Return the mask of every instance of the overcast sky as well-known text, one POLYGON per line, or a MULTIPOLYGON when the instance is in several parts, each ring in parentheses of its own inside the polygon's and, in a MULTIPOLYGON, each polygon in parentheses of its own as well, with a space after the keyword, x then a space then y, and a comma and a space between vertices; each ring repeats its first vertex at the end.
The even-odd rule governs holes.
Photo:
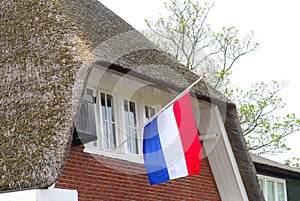
MULTIPOLYGON (((224 26, 234 26, 243 33, 247 33, 253 30, 255 34, 255 41, 260 43, 259 50, 242 57, 240 61, 235 64, 232 82, 239 86, 246 88, 252 83, 263 81, 267 82, 272 80, 283 81, 289 81, 289 85, 280 94, 284 99, 287 104, 286 113, 294 112, 300 118, 300 109, 299 105, 300 99, 300 80, 299 76, 300 72, 300 54, 298 50, 300 46, 300 31, 299 27, 300 11, 300 1, 294 0, 281 1, 277 0, 215 0, 215 5, 210 14, 208 20, 216 30, 224 26)), ((143 30, 147 28, 144 22, 145 19, 156 20, 160 12, 163 12, 163 0, 99 0, 105 5, 138 30, 143 30)), ((288 138, 288 144, 293 150, 293 151, 273 159, 282 159, 291 156, 300 157, 300 133, 298 133, 288 138)))

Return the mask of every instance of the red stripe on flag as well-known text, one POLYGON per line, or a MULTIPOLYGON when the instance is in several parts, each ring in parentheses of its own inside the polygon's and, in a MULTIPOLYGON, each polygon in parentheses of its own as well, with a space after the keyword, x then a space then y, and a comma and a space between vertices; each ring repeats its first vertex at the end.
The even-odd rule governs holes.
POLYGON ((190 174, 200 174, 201 158, 201 145, 195 120, 194 115, 192 110, 192 106, 190 96, 190 92, 188 92, 174 103, 173 108, 182 143, 185 157, 189 176, 190 174))

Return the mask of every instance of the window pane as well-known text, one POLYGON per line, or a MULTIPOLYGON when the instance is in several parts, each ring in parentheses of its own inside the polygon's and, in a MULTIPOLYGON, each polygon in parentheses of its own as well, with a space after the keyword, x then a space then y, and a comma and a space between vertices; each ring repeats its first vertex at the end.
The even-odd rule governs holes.
POLYGON ((108 136, 107 123, 103 121, 102 123, 103 129, 104 144, 106 149, 107 149, 110 147, 108 146, 109 144, 108 136))
POLYGON ((285 198, 284 193, 284 184, 280 182, 278 182, 277 185, 277 191, 278 201, 284 201, 284 196, 285 198))
POLYGON ((79 115, 78 120, 78 126, 81 130, 85 130, 85 132, 88 128, 89 117, 88 108, 88 103, 85 101, 83 101, 81 106, 79 115))
POLYGON ((107 96, 107 107, 112 107, 112 96, 108 95, 107 96))
POLYGON ((106 110, 106 105, 105 94, 101 93, 101 105, 102 119, 105 120, 107 119, 106 110))
POLYGON ((125 121, 125 125, 128 126, 129 124, 129 118, 128 105, 128 101, 124 100, 124 109, 125 121))
POLYGON ((133 151, 132 149, 133 152, 132 153, 138 154, 138 148, 137 137, 137 133, 135 128, 131 128, 132 140, 132 145, 133 151))
POLYGON ((261 191, 264 192, 264 180, 260 178, 258 179, 259 181, 259 183, 261 191))
POLYGON ((116 134, 114 118, 113 101, 113 97, 110 95, 103 93, 101 93, 101 106, 102 120, 101 118, 102 123, 103 135, 104 148, 109 149, 114 149, 116 146, 116 134))
POLYGON ((103 93, 101 93, 101 106, 105 106, 105 94, 103 93))
POLYGON ((128 111, 128 101, 126 100, 124 100, 124 109, 127 113, 128 111))
POLYGON ((143 121, 146 121, 143 123, 147 123, 145 122, 151 119, 155 114, 155 109, 151 107, 147 106, 145 106, 145 120, 143 121))
POLYGON ((126 133, 127 147, 128 151, 131 152, 131 143, 132 145, 131 141, 131 137, 130 128, 128 127, 126 127, 126 133))
POLYGON ((108 107, 107 110, 107 120, 112 121, 114 121, 113 112, 112 108, 110 107, 108 107))
POLYGON ((109 129, 110 133, 109 131, 110 135, 109 144, 109 148, 114 149, 116 145, 115 134, 115 129, 114 124, 110 123, 109 125, 109 129))
POLYGON ((137 154, 138 152, 138 145, 136 135, 136 125, 137 127, 136 112, 135 103, 131 101, 124 100, 124 111, 125 119, 126 133, 127 149, 129 153, 132 153, 137 154))
POLYGON ((114 121, 113 110, 113 105, 112 107, 113 103, 113 97, 109 95, 107 95, 107 111, 108 115, 107 113, 108 119, 110 121, 114 121))
POLYGON ((275 201, 275 197, 274 192, 275 194, 274 189, 274 182, 272 181, 267 181, 267 195, 268 199, 266 200, 271 201, 275 201))
POLYGON ((149 106, 145 106, 145 115, 146 119, 150 119, 148 107, 149 106))
POLYGON ((155 114, 155 109, 151 107, 150 108, 150 117, 153 117, 155 114))
POLYGON ((130 101, 129 103, 130 111, 130 118, 129 116, 130 120, 130 125, 132 126, 136 126, 136 116, 135 107, 135 103, 130 101))

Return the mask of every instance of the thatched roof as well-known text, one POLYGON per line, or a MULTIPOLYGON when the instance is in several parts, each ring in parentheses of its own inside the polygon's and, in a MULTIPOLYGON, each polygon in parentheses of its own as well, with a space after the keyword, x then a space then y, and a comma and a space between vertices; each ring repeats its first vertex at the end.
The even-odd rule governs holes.
MULTIPOLYGON (((5 0, 0 2, 0 90, 0 143, 1 147, 0 158, 0 190, 12 190, 34 188, 45 188, 50 186, 59 178, 67 156, 74 128, 73 123, 77 115, 84 87, 92 65, 101 64, 113 70, 123 73, 131 73, 136 76, 180 91, 197 79, 197 76, 187 70, 168 55, 157 48, 143 36, 124 21, 96 0, 25 0, 19 1, 5 0)), ((249 198, 259 190, 255 177, 255 169, 246 149, 245 142, 240 131, 236 115, 235 105, 219 92, 210 88, 203 82, 194 87, 198 98, 223 106, 222 112, 229 117, 225 121, 229 130, 229 135, 236 158, 241 159, 238 163, 249 198)))

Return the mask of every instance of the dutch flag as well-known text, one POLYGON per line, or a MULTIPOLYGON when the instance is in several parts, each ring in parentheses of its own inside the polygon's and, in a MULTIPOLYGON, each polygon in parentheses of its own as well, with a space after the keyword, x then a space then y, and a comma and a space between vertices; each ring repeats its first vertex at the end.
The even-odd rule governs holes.
POLYGON ((194 174, 200 174, 201 156, 201 146, 192 108, 190 96, 190 92, 188 92, 161 113, 148 124, 144 128, 143 151, 144 157, 144 161, 150 184, 158 184, 169 180, 194 174))

